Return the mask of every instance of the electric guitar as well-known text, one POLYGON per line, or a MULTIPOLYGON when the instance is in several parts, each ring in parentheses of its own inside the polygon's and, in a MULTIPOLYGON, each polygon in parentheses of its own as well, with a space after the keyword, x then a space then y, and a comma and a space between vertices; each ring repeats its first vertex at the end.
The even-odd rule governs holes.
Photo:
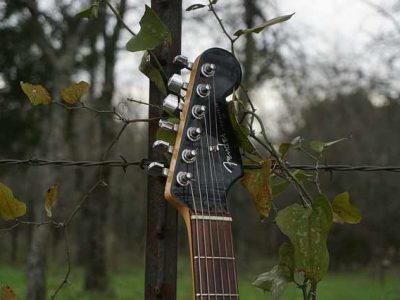
POLYGON ((242 74, 240 65, 230 52, 218 48, 211 48, 200 55, 194 63, 190 63, 185 56, 176 56, 173 62, 191 70, 190 81, 186 84, 178 74, 173 75, 168 83, 169 90, 174 93, 167 96, 164 101, 163 106, 180 117, 180 121, 178 125, 161 119, 160 124, 162 128, 177 131, 175 145, 159 140, 154 143, 153 148, 162 147, 172 154, 169 169, 162 164, 153 161, 148 167, 149 173, 160 173, 167 177, 164 196, 179 212, 185 222, 188 234, 193 280, 193 300, 212 299, 239 299, 236 267, 233 246, 231 224, 232 220, 227 203, 227 194, 232 184, 243 175, 243 170, 240 153, 237 145, 228 113, 226 99, 240 84, 242 74))

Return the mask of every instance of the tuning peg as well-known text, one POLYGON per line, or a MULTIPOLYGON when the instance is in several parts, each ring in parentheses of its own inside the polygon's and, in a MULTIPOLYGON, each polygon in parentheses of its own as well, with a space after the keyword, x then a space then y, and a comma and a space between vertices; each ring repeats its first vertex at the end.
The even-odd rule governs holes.
POLYGON ((173 146, 168 143, 168 142, 161 140, 157 140, 153 143, 152 148, 155 149, 163 149, 167 150, 167 152, 172 154, 173 150, 173 146))
POLYGON ((192 173, 186 172, 179 172, 176 177, 178 184, 182 186, 186 186, 190 184, 190 183, 193 179, 193 177, 192 173))
POLYGON ((179 99, 176 95, 170 94, 163 100, 163 107, 167 109, 172 112, 174 112, 177 110, 182 110, 183 105, 183 101, 179 100, 179 99))
POLYGON ((182 55, 178 55, 173 59, 173 63, 180 69, 185 68, 189 70, 191 70, 193 66, 193 63, 188 61, 188 58, 186 56, 182 55))
POLYGON ((163 177, 167 177, 168 175, 168 168, 165 167, 164 164, 157 162, 151 162, 148 166, 147 171, 149 175, 158 177, 162 176, 163 177))
POLYGON ((159 123, 159 127, 166 130, 175 131, 175 132, 178 131, 178 124, 173 123, 165 120, 160 120, 159 123))
POLYGON ((211 85, 209 84, 200 83, 202 84, 198 84, 196 89, 197 93, 200 97, 207 97, 210 93, 211 89, 211 85))
POLYGON ((201 68, 201 72, 204 76, 209 77, 213 76, 215 74, 216 66, 215 64, 209 63, 204 63, 201 68))
POLYGON ((186 90, 188 86, 188 83, 183 81, 182 77, 178 74, 174 74, 169 80, 168 82, 168 86, 169 90, 179 95, 181 94, 181 90, 183 89, 186 90))

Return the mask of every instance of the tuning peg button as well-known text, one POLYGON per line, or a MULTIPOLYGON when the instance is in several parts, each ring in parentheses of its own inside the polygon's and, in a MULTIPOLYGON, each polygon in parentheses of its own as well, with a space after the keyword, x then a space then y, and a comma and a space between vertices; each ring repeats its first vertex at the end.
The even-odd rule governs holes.
POLYGON ((160 120, 159 123, 159 127, 163 129, 177 132, 178 130, 179 125, 165 120, 160 120))
POLYGON ((174 112, 177 110, 182 110, 183 105, 183 101, 179 100, 179 99, 176 95, 170 94, 163 100, 163 107, 167 109, 172 112, 174 112))
POLYGON ((206 77, 210 77, 214 75, 215 74, 216 66, 215 64, 210 63, 206 63, 201 66, 201 73, 206 77))
POLYGON ((192 108, 192 115, 197 119, 202 119, 204 117, 206 110, 206 106, 202 105, 194 105, 192 108))
POLYGON ((193 176, 192 173, 186 172, 179 172, 177 175, 177 181, 179 185, 183 186, 187 186, 193 180, 193 176))
POLYGON ((164 164, 157 162, 153 162, 149 164, 147 170, 149 175, 159 177, 167 177, 168 175, 168 168, 165 167, 164 164))
POLYGON ((197 127, 189 127, 187 131, 187 137, 192 141, 198 141, 200 139, 201 135, 201 128, 197 127))
POLYGON ((168 84, 168 86, 169 90, 179 95, 181 94, 181 91, 182 89, 187 90, 188 86, 188 83, 183 81, 182 77, 180 75, 176 74, 175 74, 169 79, 168 84))
POLYGON ((187 57, 183 55, 177 55, 173 60, 173 62, 177 67, 181 69, 184 68, 191 70, 193 66, 193 63, 189 61, 187 57))
POLYGON ((152 148, 155 149, 165 149, 167 152, 172 154, 173 150, 173 146, 168 143, 168 142, 161 140, 157 140, 153 143, 152 148))
POLYGON ((198 84, 196 89, 197 93, 200 97, 205 97, 209 96, 211 89, 211 85, 209 84, 200 83, 202 84, 198 84))

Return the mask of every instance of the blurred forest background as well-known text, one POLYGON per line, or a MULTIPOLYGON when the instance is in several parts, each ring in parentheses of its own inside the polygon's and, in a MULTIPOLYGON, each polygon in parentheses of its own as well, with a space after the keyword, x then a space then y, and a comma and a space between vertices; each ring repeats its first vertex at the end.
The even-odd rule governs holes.
MULTIPOLYGON (((369 19, 375 26, 374 32, 362 27, 353 33, 354 39, 337 40, 334 47, 321 48, 310 39, 317 32, 298 23, 296 15, 287 23, 272 28, 258 35, 245 35, 237 49, 244 72, 244 82, 255 99, 258 112, 266 122, 268 132, 277 144, 301 135, 307 141, 314 139, 328 141, 344 137, 353 137, 327 150, 326 162, 331 164, 400 165, 399 142, 400 106, 398 79, 400 75, 400 0, 361 2, 366 9, 361 12, 350 8, 348 14, 359 20, 369 19), (357 38, 363 36, 362 44, 357 38)), ((109 116, 83 111, 67 111, 58 106, 32 107, 20 89, 20 81, 43 84, 57 100, 60 90, 73 81, 86 80, 92 87, 85 103, 99 109, 109 109, 113 106, 128 117, 146 117, 148 107, 125 101, 128 97, 146 102, 148 97, 148 81, 137 69, 141 55, 127 52, 123 47, 130 36, 109 12, 100 11, 98 18, 90 21, 74 18, 76 13, 89 5, 89 1, 60 0, 56 1, 14 0, 0 2, 0 158, 35 158, 85 160, 97 160, 121 126, 109 116)), ((83 274, 81 290, 108 291, 113 289, 113 275, 129 267, 138 267, 140 271, 135 276, 144 277, 143 269, 146 222, 146 172, 131 166, 126 173, 120 168, 107 168, 108 186, 95 191, 70 228, 71 255, 74 267, 83 274)), ((329 241, 332 271, 366 274, 381 283, 391 273, 399 278, 400 248, 400 189, 398 173, 321 173, 323 188, 331 197, 345 191, 350 192, 352 200, 361 210, 363 217, 362 223, 355 226, 334 226, 329 241)), ((0 233, 0 271, 0 283, 13 284, 13 269, 26 273, 20 292, 21 298, 26 292, 29 299, 43 299, 43 280, 48 272, 65 269, 65 249, 60 231, 49 227, 20 226, 13 231, 0 233)), ((97 177, 96 169, 71 167, 12 167, 0 166, 0 181, 12 188, 18 198, 28 204, 27 220, 41 221, 45 218, 43 203, 45 191, 56 181, 60 181, 60 197, 54 210, 54 218, 66 217, 97 177)), ((248 278, 247 285, 274 260, 283 237, 273 223, 273 217, 261 223, 247 192, 236 184, 229 200, 234 219, 234 235, 239 268, 248 278)), ((230 31, 251 27, 267 19, 292 11, 289 1, 282 6, 279 1, 243 0, 221 1, 216 7, 230 31)), ((229 47, 216 22, 206 9, 193 12, 184 12, 183 37, 183 53, 193 59, 209 46, 229 47)), ((121 138, 110 157, 117 159, 122 155, 131 162, 147 157, 147 124, 132 124, 121 138)), ((137 32, 146 1, 130 0, 112 1, 130 26, 137 32)), ((293 191, 286 191, 275 200, 278 207, 298 197, 293 191)), ((187 257, 186 234, 181 226, 179 241, 181 256, 187 257)), ((288 159, 293 163, 313 163, 303 155, 294 152, 288 159)), ((134 295, 142 295, 143 285, 127 285, 134 295)), ((184 7, 190 6, 194 1, 184 1, 184 7)), ((1 228, 8 227, 8 223, 0 221, 1 228)), ((345 21, 335 23, 345 28, 345 21)))

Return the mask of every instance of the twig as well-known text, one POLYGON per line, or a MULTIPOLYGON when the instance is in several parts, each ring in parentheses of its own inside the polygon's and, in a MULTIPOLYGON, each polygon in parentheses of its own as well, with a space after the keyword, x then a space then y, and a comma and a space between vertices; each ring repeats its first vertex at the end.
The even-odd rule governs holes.
POLYGON ((63 287, 64 285, 68 284, 69 277, 71 272, 71 263, 70 252, 69 241, 68 237, 67 226, 64 226, 63 229, 65 246, 66 252, 67 266, 67 270, 63 280, 59 285, 50 298, 53 300, 55 299, 58 293, 63 287))
POLYGON ((153 104, 130 98, 127 98, 127 102, 128 101, 136 103, 143 105, 145 105, 156 108, 162 110, 164 110, 162 106, 153 104))

